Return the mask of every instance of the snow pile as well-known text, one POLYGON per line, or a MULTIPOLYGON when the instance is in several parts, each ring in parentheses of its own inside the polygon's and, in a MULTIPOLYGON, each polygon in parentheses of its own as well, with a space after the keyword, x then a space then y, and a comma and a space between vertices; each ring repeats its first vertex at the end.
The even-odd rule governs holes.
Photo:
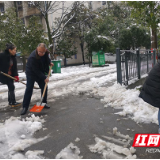
MULTIPOLYGON (((87 63, 86 65, 74 66, 63 68, 61 68, 61 74, 53 74, 53 76, 49 78, 51 79, 49 80, 53 80, 55 81, 64 79, 68 78, 66 79, 70 78, 71 79, 76 76, 85 75, 86 73, 86 75, 90 73, 97 73, 95 72, 99 73, 105 71, 107 71, 109 69, 115 70, 116 72, 116 64, 112 64, 106 68, 105 66, 104 68, 98 67, 93 67, 95 68, 89 67, 89 66, 87 63)), ((25 73, 19 73, 19 77, 22 79, 20 80, 25 79, 26 79, 26 77, 25 73)))
POLYGON ((7 158, 7 159, 16 158, 16 159, 21 158, 33 158, 33 159, 37 157, 42 158, 38 155, 43 154, 43 151, 36 151, 32 152, 35 154, 31 154, 32 151, 28 152, 24 155, 18 152, 23 151, 24 151, 24 149, 34 144, 47 138, 47 136, 39 139, 33 138, 33 135, 34 133, 42 128, 42 124, 44 121, 45 120, 38 117, 35 117, 35 115, 30 116, 32 117, 26 117, 26 119, 21 120, 21 118, 19 117, 11 117, 3 123, 0 123, 0 150, 1 150, 0 154, 0 158, 2 159, 7 158))
MULTIPOLYGON (((137 157, 134 153, 137 151, 132 147, 128 148, 123 146, 117 145, 113 143, 109 142, 107 142, 101 139, 102 138, 95 137, 95 141, 96 143, 92 145, 90 145, 88 146, 91 152, 96 153, 97 153, 101 154, 102 158, 107 159, 136 159, 137 157)), ((119 132, 117 132, 117 128, 114 128, 113 130, 113 134, 115 134, 117 136, 125 138, 127 141, 127 139, 131 139, 127 134, 127 136, 122 134, 119 132)), ((104 138, 108 137, 107 138, 107 139, 114 142, 119 143, 119 141, 118 139, 105 136, 101 136, 104 138)), ((129 145, 129 143, 126 144, 129 145)), ((122 142, 121 144, 123 144, 122 142)))
POLYGON ((107 159, 124 159, 122 158, 129 159, 135 159, 137 158, 136 155, 132 155, 132 153, 133 149, 124 148, 120 146, 113 143, 107 142, 97 137, 95 139, 96 144, 94 145, 90 145, 89 147, 90 151, 94 153, 98 153, 102 155, 102 158, 107 159))
MULTIPOLYGON (((66 96, 70 94, 76 95, 81 94, 81 95, 86 94, 97 97, 104 97, 101 101, 105 104, 104 107, 108 107, 110 106, 116 108, 122 109, 123 111, 116 113, 122 116, 130 115, 134 121, 138 122, 150 123, 154 123, 158 124, 157 116, 158 112, 158 109, 151 106, 143 101, 139 96, 139 91, 135 89, 130 90, 130 89, 127 90, 125 86, 122 86, 116 83, 116 65, 114 64, 107 67, 103 67, 91 68, 86 65, 76 66, 72 67, 62 68, 62 74, 55 74, 50 78, 49 87, 48 93, 49 91, 48 101, 52 101, 56 98, 60 96, 66 96), (112 87, 102 87, 110 82, 115 83, 112 87)), ((0 104, 0 108, 5 108, 8 103, 6 99, 8 98, 8 89, 6 85, 0 86, 1 90, 0 95, 0 99, 2 99, 2 103, 0 104)), ((16 87, 16 95, 20 97, 19 101, 22 102, 25 89, 24 85, 19 83, 15 83, 16 87)), ((34 90, 34 92, 31 101, 38 101, 41 96, 39 90, 34 90)), ((22 78, 24 78, 25 74, 21 73, 22 78)))
MULTIPOLYGON (((106 141, 101 139, 101 138, 95 137, 95 142, 97 143, 90 145, 88 145, 89 149, 92 153, 96 153, 101 154, 102 158, 107 159, 135 159, 138 157, 135 155, 136 149, 133 148, 135 147, 129 147, 130 144, 133 139, 127 135, 124 135, 117 131, 117 127, 113 128, 113 137, 102 136, 103 139, 104 138, 110 141, 111 142, 106 142, 106 141), (119 144, 119 145, 112 143, 114 142, 119 144), (123 138, 124 139, 119 139, 119 138, 123 138)), ((80 149, 72 143, 71 142, 68 146, 60 151, 55 158, 58 159, 80 159, 84 157, 80 156, 79 157, 80 151, 80 149)), ((80 140, 79 138, 76 138, 76 142, 80 140)))
POLYGON ((122 85, 116 83, 112 86, 107 88, 105 87, 101 87, 96 90, 94 89, 92 93, 99 96, 103 96, 105 98, 101 99, 102 104, 103 103, 104 103, 104 107, 108 107, 110 106, 118 109, 122 109, 123 111, 116 113, 122 116, 130 115, 132 119, 138 123, 142 122, 147 123, 154 123, 158 124, 157 116, 158 114, 158 109, 152 106, 145 102, 140 98, 139 97, 139 90, 135 89, 126 89, 125 86, 120 86, 122 85))
POLYGON ((12 159, 44 159, 44 157, 42 156, 44 153, 44 151, 40 150, 30 151, 30 150, 26 152, 25 155, 21 154, 22 153, 17 153, 12 156, 12 159))
POLYGON ((80 149, 72 143, 71 143, 58 154, 57 155, 55 158, 56 159, 81 159, 84 157, 80 156, 79 157, 80 151, 80 149))
MULTIPOLYGON (((107 67, 103 67, 91 68, 86 65, 76 66, 72 67, 62 68, 62 74, 54 74, 50 79, 48 93, 48 101, 54 101, 58 97, 62 96, 66 96, 70 94, 77 95, 81 95, 86 94, 92 97, 101 97, 99 96, 105 97, 100 101, 104 103, 104 107, 108 107, 110 106, 119 109, 123 111, 116 113, 122 116, 130 115, 132 119, 138 123, 142 122, 147 123, 154 123, 158 124, 157 116, 158 112, 158 109, 151 106, 143 101, 139 96, 139 91, 135 89, 130 90, 130 89, 127 90, 125 86, 122 86, 116 83, 116 65, 114 64, 107 67), (104 87, 104 85, 109 85, 111 82, 116 84, 110 87, 104 87)), ((0 104, 0 108, 5 108, 8 103, 6 99, 8 98, 7 86, 3 85, 5 86, 0 86, 1 90, 0 99, 2 99, 2 103, 0 104)), ((24 85, 19 83, 15 83, 16 87, 16 95, 20 97, 19 102, 22 102, 25 89, 24 85)), ((34 92, 31 101, 39 101, 41 96, 39 90, 34 90, 34 92)), ((26 74, 21 73, 22 78, 26 74)))
MULTIPOLYGON (((73 67, 62 68, 62 73, 60 74, 54 74, 50 79, 48 86, 48 90, 49 94, 48 99, 53 99, 56 97, 63 96, 67 96, 67 95, 72 93, 74 94, 78 94, 82 92, 87 92, 91 91, 94 87, 98 87, 107 84, 107 83, 112 81, 116 81, 116 66, 117 65, 113 64, 108 67, 98 68, 91 68, 86 65, 79 66, 73 67), (84 82, 81 81, 86 81, 84 82)), ((0 92, 0 99, 2 103, 0 104, 0 108, 4 108, 8 106, 8 89, 7 85, 4 85, 0 86, 1 91, 0 92)), ((25 88, 26 88, 23 84, 19 83, 14 83, 15 85, 16 90, 15 88, 16 100, 17 98, 19 103, 23 101, 23 96, 25 92, 25 88)), ((37 101, 41 98, 41 94, 38 90, 34 89, 31 101, 37 101)), ((21 80, 26 78, 26 76, 24 73, 20 73, 21 80)), ((37 83, 35 83, 35 86, 38 87, 37 83)))

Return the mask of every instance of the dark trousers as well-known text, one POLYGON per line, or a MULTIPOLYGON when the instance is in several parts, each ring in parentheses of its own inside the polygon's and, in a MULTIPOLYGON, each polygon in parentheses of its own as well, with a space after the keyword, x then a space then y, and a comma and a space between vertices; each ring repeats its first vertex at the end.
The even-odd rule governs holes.
MULTIPOLYGON (((27 76, 27 83, 25 92, 23 102, 23 108, 24 108, 28 109, 29 107, 30 102, 33 91, 35 80, 31 77, 27 76)), ((45 84, 44 80, 35 81, 38 83, 38 84, 41 90, 41 96, 42 96, 45 84)), ((47 92, 48 88, 46 88, 46 91, 44 96, 43 103, 47 103, 47 92)))
POLYGON ((7 78, 6 82, 5 83, 8 87, 8 100, 9 104, 14 103, 16 103, 14 90, 15 90, 14 82, 13 79, 7 78))
POLYGON ((13 79, 7 78, 5 82, 4 80, 2 83, 7 85, 8 87, 8 101, 9 103, 13 103, 16 102, 15 97, 14 91, 15 89, 14 83, 13 79))
POLYGON ((10 92, 15 90, 15 88, 14 84, 13 79, 10 79, 8 78, 5 84, 8 86, 8 89, 10 92))

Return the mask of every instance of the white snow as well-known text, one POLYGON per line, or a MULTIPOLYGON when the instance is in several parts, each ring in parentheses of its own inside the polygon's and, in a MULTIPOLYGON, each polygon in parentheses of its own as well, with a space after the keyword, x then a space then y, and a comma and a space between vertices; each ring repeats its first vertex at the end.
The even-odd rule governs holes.
POLYGON ((75 142, 79 142, 80 140, 81 139, 77 137, 75 140, 75 142))
POLYGON ((131 138, 127 135, 124 135, 119 132, 117 132, 117 128, 115 126, 113 129, 113 133, 114 137, 102 136, 104 138, 113 142, 118 143, 119 143, 119 145, 109 142, 107 142, 104 140, 96 136, 95 138, 95 142, 97 143, 88 146, 91 152, 96 153, 102 154, 101 155, 104 160, 105 159, 136 159, 137 157, 134 153, 136 152, 136 148, 135 150, 134 147, 127 148, 128 145, 130 145, 130 140, 133 138, 131 138), (116 138, 119 137, 119 136, 124 138, 127 142, 123 142, 116 138), (131 139, 129 140, 128 140, 129 138, 131 139))
POLYGON ((32 116, 25 119, 20 120, 22 119, 19 117, 11 117, 3 123, 0 123, 0 150, 1 150, 0 154, 0 158, 3 159, 20 159, 33 158, 31 159, 38 158, 42 158, 40 155, 43 151, 40 152, 30 151, 31 152, 27 151, 24 156, 21 152, 20 154, 19 151, 25 151, 23 150, 31 145, 43 140, 47 138, 47 136, 42 138, 37 138, 39 139, 34 138, 33 135, 34 133, 42 128, 42 124, 44 121, 44 120, 34 116, 33 114, 32 116), (32 152, 35 154, 30 154, 32 152))
MULTIPOLYGON (((61 70, 61 74, 53 74, 50 78, 48 93, 48 103, 53 101, 60 96, 66 96, 69 94, 77 95, 80 94, 85 94, 89 95, 93 97, 102 97, 100 101, 104 104, 104 107, 112 107, 116 109, 120 109, 122 110, 115 113, 123 116, 127 116, 133 120, 138 123, 154 123, 158 124, 157 116, 158 112, 158 109, 144 102, 139 96, 139 92, 136 88, 134 89, 126 89, 126 86, 122 86, 116 82, 116 76, 117 76, 115 64, 112 64, 107 67, 101 67, 91 68, 87 65, 85 65, 63 68, 61 70)), ((47 136, 42 138, 36 139, 33 136, 34 133, 40 129, 45 130, 46 128, 42 128, 42 124, 46 121, 41 117, 36 117, 32 114, 31 116, 21 120, 21 117, 12 117, 7 120, 3 123, 0 123, 0 158, 14 158, 18 159, 29 158, 42 158, 43 151, 29 151, 23 154, 18 152, 23 150, 27 147, 31 145, 47 138, 47 136)), ((95 138, 96 144, 90 147, 91 152, 97 152, 101 154, 103 158, 136 158, 136 155, 133 155, 135 149, 124 148, 123 146, 119 146, 112 143, 106 142, 97 137, 95 138), (113 155, 113 149, 117 153, 113 155), (109 148, 109 150, 105 148, 109 148)), ((83 158, 80 155, 80 149, 71 143, 57 155, 56 158, 83 158)), ((0 85, 0 108, 5 109, 8 104, 7 100, 8 96, 8 88, 4 85, 0 85)), ((22 102, 25 90, 25 86, 20 83, 15 83, 16 90, 15 88, 16 97, 22 102)), ((118 132, 116 126, 113 130, 114 134, 122 139, 123 139, 122 144, 126 143, 132 139, 132 138, 127 135, 123 135, 118 132)), ((41 96, 39 90, 33 90, 32 101, 39 101, 41 96)), ((25 73, 20 73, 19 77, 24 80, 26 79, 25 73)), ((137 80, 135 79, 128 83, 132 83, 137 80)), ((129 128, 129 129, 133 131, 133 128, 129 128)), ((34 84, 37 86, 37 83, 34 84)))
POLYGON ((136 155, 132 155, 133 151, 133 149, 130 150, 130 149, 122 147, 122 146, 114 144, 114 143, 107 142, 97 137, 95 137, 95 142, 97 142, 93 145, 89 145, 89 147, 90 151, 94 153, 98 153, 102 155, 102 158, 107 159, 121 159, 125 158, 125 159, 129 157, 131 159, 135 159, 136 157, 136 155))
POLYGON ((80 149, 72 143, 71 143, 66 147, 58 154, 57 155, 55 158, 56 159, 82 159, 83 157, 84 156, 79 156, 80 152, 80 149))
POLYGON ((139 97, 139 90, 135 89, 129 89, 127 90, 125 86, 120 86, 122 85, 116 83, 110 87, 106 88, 107 87, 102 87, 98 88, 98 93, 94 91, 93 92, 98 95, 105 97, 100 101, 105 104, 105 108, 107 104, 108 105, 115 108, 120 109, 122 109, 123 110, 114 114, 118 114, 122 116, 130 115, 130 116, 135 122, 140 123, 154 123, 158 124, 157 116, 158 114, 158 109, 152 106, 145 102, 140 98, 139 97))
POLYGON ((109 40, 109 38, 105 36, 98 35, 97 37, 99 38, 103 38, 107 40, 109 40))

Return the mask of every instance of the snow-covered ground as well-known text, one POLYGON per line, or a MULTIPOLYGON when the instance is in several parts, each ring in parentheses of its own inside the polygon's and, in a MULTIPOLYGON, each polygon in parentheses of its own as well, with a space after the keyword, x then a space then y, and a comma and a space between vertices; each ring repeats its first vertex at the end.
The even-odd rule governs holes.
MULTIPOLYGON (((158 124, 157 117, 158 109, 151 106, 138 97, 139 92, 136 88, 127 90, 125 86, 117 85, 116 78, 117 75, 116 70, 116 64, 112 64, 107 67, 90 68, 86 65, 63 68, 62 67, 61 74, 53 74, 50 78, 48 94, 48 102, 54 101, 56 98, 70 94, 87 94, 93 96, 99 96, 103 97, 100 102, 104 103, 104 107, 110 107, 119 108, 123 111, 115 113, 124 116, 128 115, 131 119, 138 123, 154 123, 158 124)), ((25 148, 48 137, 47 136, 36 140, 33 136, 36 131, 42 129, 42 123, 45 127, 44 117, 36 117, 33 115, 25 119, 18 117, 12 117, 0 124, 0 158, 38 158, 42 158, 43 151, 28 151, 24 154, 21 153, 25 148)), ((96 152, 101 153, 105 159, 107 154, 111 154, 111 158, 117 156, 113 155, 113 151, 120 152, 121 149, 126 147, 120 147, 115 145, 111 145, 107 142, 97 137, 95 138, 96 144, 88 147, 91 152, 96 152), (108 145, 111 147, 109 152, 105 149, 108 145)), ((81 151, 75 146, 72 143, 64 149, 58 154, 56 158, 82 158, 83 155, 79 155, 81 151), (69 149, 74 149, 74 153, 69 149)), ((7 86, 1 84, 0 89, 0 108, 4 110, 7 106, 8 91, 7 86)), ((21 102, 22 102, 25 90, 25 86, 20 83, 15 83, 16 98, 21 102)), ((124 149, 123 156, 118 158, 136 158, 136 156, 132 156, 132 149, 124 149)), ((40 101, 40 90, 35 89, 32 97, 32 101, 40 101)), ((19 76, 22 80, 26 78, 24 73, 20 73, 19 76)), ((34 86, 37 86, 36 82, 34 86)))

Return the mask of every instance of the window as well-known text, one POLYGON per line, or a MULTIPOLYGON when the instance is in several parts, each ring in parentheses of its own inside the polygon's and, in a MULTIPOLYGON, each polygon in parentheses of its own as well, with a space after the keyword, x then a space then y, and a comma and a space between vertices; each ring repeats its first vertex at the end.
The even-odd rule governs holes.
POLYGON ((18 11, 22 11, 23 10, 22 6, 18 6, 18 11))
POLYGON ((0 4, 0 12, 4 12, 4 4, 0 4))
POLYGON ((32 5, 31 1, 28 1, 28 8, 29 8, 33 7, 33 3, 32 5))
POLYGON ((17 1, 17 5, 18 11, 19 11, 23 10, 22 3, 22 1, 17 1))
POLYGON ((22 1, 17 1, 17 5, 20 6, 18 5, 22 5, 22 1))
POLYGON ((89 4, 89 8, 92 9, 92 1, 90 1, 89 4))
POLYGON ((77 59, 77 54, 75 54, 75 59, 77 59))
POLYGON ((102 5, 106 5, 106 1, 102 1, 102 5))

